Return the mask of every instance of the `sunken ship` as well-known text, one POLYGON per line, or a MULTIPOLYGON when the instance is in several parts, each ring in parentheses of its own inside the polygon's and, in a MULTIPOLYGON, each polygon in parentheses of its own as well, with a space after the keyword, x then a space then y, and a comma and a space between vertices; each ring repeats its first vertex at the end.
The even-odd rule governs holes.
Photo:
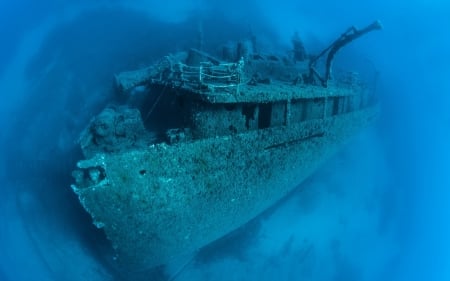
POLYGON ((148 88, 157 93, 151 108, 144 113, 135 108, 120 106, 108 107, 92 119, 80 138, 80 143, 85 159, 79 161, 73 173, 74 181, 72 187, 83 206, 92 217, 95 225, 103 229, 117 254, 117 261, 128 268, 140 270, 168 263, 177 256, 195 251, 246 223, 285 196, 309 176, 351 136, 369 124, 377 116, 378 106, 372 90, 354 72, 331 79, 332 61, 337 51, 351 41, 373 30, 382 28, 377 21, 362 29, 350 28, 327 48, 316 56, 306 55, 300 39, 293 38, 293 51, 285 57, 252 52, 249 44, 241 43, 235 52, 225 51, 222 59, 196 49, 167 56, 148 68, 116 74, 115 79, 118 89, 125 94, 148 88), (151 117, 154 110, 162 112, 163 134, 154 135, 144 126, 143 117, 151 117), (321 62, 325 65, 320 69, 317 62, 321 62))

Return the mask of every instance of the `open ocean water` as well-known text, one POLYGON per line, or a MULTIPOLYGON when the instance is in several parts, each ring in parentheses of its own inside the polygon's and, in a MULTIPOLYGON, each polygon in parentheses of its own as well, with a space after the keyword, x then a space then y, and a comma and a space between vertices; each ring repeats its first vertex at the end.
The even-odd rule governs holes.
POLYGON ((72 181, 71 172, 81 157, 77 142, 80 133, 91 118, 116 97, 112 87, 113 73, 146 66, 167 53, 183 50, 196 44, 199 22, 203 24, 205 47, 211 47, 245 38, 251 31, 266 49, 289 48, 292 34, 298 31, 308 52, 316 53, 328 45, 350 26, 363 27, 377 19, 381 21, 383 28, 351 43, 336 55, 335 68, 357 69, 363 73, 378 72, 377 91, 383 106, 377 123, 355 136, 334 156, 287 198, 255 220, 222 240, 204 249, 190 262, 170 265, 162 272, 155 272, 138 280, 347 280, 450 280, 450 4, 445 1, 386 1, 327 0, 311 1, 242 1, 170 0, 164 1, 142 0, 138 1, 2 0, 0 4, 0 156, 0 281, 42 280, 134 280, 115 265, 111 248, 102 231, 96 228, 70 188, 72 181))

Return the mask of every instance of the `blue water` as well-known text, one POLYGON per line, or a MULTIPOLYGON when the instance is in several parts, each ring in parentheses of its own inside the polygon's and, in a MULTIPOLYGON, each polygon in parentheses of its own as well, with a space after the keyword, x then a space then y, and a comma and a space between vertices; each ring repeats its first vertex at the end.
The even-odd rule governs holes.
MULTIPOLYGON (((356 136, 294 193, 281 204, 256 221, 202 252, 177 275, 175 280, 450 280, 450 148, 450 81, 450 16, 450 5, 443 1, 320 1, 201 1, 152 1, 55 1, 5 0, 0 2, 0 125, 1 156, 0 169, 0 280, 130 280, 124 272, 115 266, 112 253, 103 233, 95 228, 70 189, 71 171, 81 156, 76 142, 79 134, 89 120, 106 104, 116 98, 112 90, 113 73, 147 65, 166 53, 182 50, 195 44, 199 19, 203 22, 206 47, 246 38, 251 30, 268 50, 288 45, 293 32, 298 31, 309 51, 317 52, 351 25, 362 27, 379 18, 384 28, 354 42, 337 55, 336 67, 357 68, 364 72, 380 71, 377 90, 382 102, 382 113, 377 123, 356 136)), ((164 275, 173 277, 184 262, 167 267, 166 273, 156 272, 144 280, 164 280, 164 275)))

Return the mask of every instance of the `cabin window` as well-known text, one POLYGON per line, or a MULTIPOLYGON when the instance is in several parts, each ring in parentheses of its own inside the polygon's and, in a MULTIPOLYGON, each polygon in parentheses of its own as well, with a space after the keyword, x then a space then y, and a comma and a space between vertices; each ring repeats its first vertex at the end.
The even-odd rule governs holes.
POLYGON ((272 108, 272 104, 270 103, 266 103, 264 104, 260 104, 259 107, 258 126, 259 129, 262 129, 270 127, 271 122, 272 108))
POLYGON ((332 115, 335 115, 339 114, 339 107, 340 97, 334 97, 333 100, 333 104, 332 115))
POLYGON ((286 103, 281 102, 277 102, 273 104, 272 105, 271 124, 271 126, 280 126, 285 125, 286 121, 286 103))
POLYGON ((252 104, 244 104, 242 107, 242 115, 246 116, 245 117, 245 125, 247 129, 250 129, 250 120, 255 120, 255 115, 256 105, 252 104))
POLYGON ((232 111, 236 110, 236 104, 225 104, 224 107, 227 111, 232 111))

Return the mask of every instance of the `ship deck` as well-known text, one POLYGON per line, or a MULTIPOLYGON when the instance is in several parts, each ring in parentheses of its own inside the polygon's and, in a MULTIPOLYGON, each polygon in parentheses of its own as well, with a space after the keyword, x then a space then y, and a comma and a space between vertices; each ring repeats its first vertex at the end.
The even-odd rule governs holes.
POLYGON ((230 85, 208 85, 208 87, 203 89, 197 89, 188 85, 184 85, 180 87, 180 91, 181 95, 189 96, 190 95, 194 98, 210 103, 266 103, 291 100, 296 99, 310 99, 331 97, 350 96, 360 94, 361 86, 354 84, 348 84, 330 85, 326 88, 320 86, 300 84, 294 85, 281 81, 273 81, 269 84, 262 84, 252 85, 248 84, 230 85))

